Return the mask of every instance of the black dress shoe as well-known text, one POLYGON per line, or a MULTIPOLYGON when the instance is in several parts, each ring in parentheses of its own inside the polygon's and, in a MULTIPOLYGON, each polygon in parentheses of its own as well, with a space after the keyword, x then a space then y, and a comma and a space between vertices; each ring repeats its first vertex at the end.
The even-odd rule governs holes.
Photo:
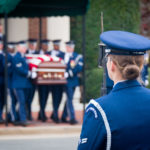
POLYGON ((53 112, 52 115, 50 117, 51 120, 55 119, 54 118, 53 112))
POLYGON ((13 125, 19 126, 23 126, 24 127, 30 125, 27 121, 18 121, 13 123, 15 124, 13 125))
POLYGON ((41 120, 41 116, 42 115, 38 114, 38 120, 41 120))
POLYGON ((41 120, 42 122, 46 122, 47 121, 47 117, 42 117, 41 120))
POLYGON ((61 121, 63 123, 69 123, 69 122, 66 118, 62 118, 61 121))
POLYGON ((39 113, 38 117, 38 121, 39 120, 43 122, 46 122, 47 120, 47 118, 45 114, 43 114, 39 113))
POLYGON ((0 124, 2 124, 6 122, 2 119, 0 119, 0 124))
POLYGON ((72 119, 71 121, 70 119, 70 124, 73 125, 78 124, 78 121, 74 119, 72 119))
POLYGON ((60 123, 60 121, 58 117, 54 117, 54 116, 50 118, 56 123, 60 123))
POLYGON ((33 121, 33 120, 32 116, 28 116, 27 118, 29 121, 33 121))

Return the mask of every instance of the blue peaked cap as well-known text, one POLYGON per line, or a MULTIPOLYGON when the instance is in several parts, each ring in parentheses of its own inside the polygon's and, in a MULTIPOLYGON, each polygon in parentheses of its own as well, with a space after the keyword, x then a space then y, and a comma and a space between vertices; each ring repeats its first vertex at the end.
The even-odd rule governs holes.
POLYGON ((6 44, 10 45, 8 44, 12 45, 16 45, 18 43, 16 42, 9 42, 6 44))
POLYGON ((122 55, 143 55, 145 52, 146 51, 150 49, 150 40, 140 35, 134 33, 123 31, 106 31, 108 32, 104 32, 100 35, 100 39, 108 48, 108 53, 122 55))
POLYGON ((54 40, 52 41, 54 45, 59 45, 61 41, 62 40, 57 39, 59 40, 54 40))
POLYGON ((37 39, 28 39, 28 42, 32 44, 33 43, 37 43, 37 39))
POLYGON ((25 45, 27 41, 25 40, 20 41, 16 42, 16 44, 21 45, 19 44, 24 45, 25 45))
POLYGON ((48 45, 50 41, 51 40, 46 39, 42 39, 44 40, 41 40, 41 44, 45 44, 48 45))
POLYGON ((8 42, 7 45, 9 48, 15 48, 15 45, 18 43, 14 42, 8 42))
POLYGON ((75 45, 75 41, 72 40, 64 43, 66 43, 66 45, 75 45))

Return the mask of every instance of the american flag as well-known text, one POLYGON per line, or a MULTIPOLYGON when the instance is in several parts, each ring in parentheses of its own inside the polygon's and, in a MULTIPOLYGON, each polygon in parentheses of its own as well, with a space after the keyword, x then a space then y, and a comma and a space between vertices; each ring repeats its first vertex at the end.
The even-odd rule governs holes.
POLYGON ((46 55, 42 54, 43 55, 39 54, 27 54, 26 56, 28 64, 29 64, 29 69, 32 70, 33 68, 37 68, 40 63, 45 62, 60 62, 64 61, 60 58, 55 56, 46 55))

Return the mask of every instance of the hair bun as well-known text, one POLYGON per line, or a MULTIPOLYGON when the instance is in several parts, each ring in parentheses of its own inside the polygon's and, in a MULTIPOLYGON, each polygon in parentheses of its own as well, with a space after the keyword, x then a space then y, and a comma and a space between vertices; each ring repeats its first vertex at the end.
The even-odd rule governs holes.
POLYGON ((123 78, 130 80, 136 79, 140 74, 140 70, 139 70, 138 66, 134 65, 127 65, 123 70, 122 74, 123 72, 123 78))

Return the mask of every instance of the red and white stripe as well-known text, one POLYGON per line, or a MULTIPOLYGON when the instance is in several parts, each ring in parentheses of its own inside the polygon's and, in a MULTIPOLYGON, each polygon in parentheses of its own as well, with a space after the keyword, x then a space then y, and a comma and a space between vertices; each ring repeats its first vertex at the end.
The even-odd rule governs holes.
POLYGON ((29 64, 29 69, 32 70, 33 68, 37 68, 40 63, 45 62, 62 62, 62 59, 58 57, 54 56, 47 55, 33 54, 27 54, 26 56, 28 64, 29 64))

